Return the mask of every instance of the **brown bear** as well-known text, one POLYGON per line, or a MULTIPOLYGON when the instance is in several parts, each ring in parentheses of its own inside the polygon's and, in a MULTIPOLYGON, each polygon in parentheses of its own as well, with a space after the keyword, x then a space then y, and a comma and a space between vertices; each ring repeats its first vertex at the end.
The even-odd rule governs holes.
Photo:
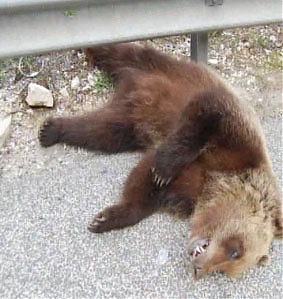
POLYGON ((119 201, 96 215, 88 228, 91 232, 100 233, 133 225, 156 212, 167 212, 183 218, 190 218, 191 232, 189 243, 189 252, 194 278, 199 278, 208 273, 218 270, 230 276, 238 276, 251 265, 266 263, 271 242, 275 237, 282 238, 282 214, 280 193, 271 166, 263 134, 259 122, 251 108, 236 95, 208 68, 190 61, 178 60, 152 49, 132 44, 116 44, 85 49, 87 59, 92 66, 96 66, 107 73, 112 78, 115 88, 113 97, 106 106, 88 114, 77 117, 48 118, 40 128, 39 137, 41 145, 47 147, 59 142, 107 153, 141 150, 146 152, 139 163, 132 171, 125 184, 123 193, 119 201))

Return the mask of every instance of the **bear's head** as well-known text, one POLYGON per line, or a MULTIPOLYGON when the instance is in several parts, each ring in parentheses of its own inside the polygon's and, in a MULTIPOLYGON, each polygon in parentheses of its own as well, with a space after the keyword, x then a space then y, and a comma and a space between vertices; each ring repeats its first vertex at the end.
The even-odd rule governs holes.
POLYGON ((191 221, 191 235, 188 248, 193 274, 196 279, 200 278, 206 274, 216 271, 219 271, 233 277, 238 277, 247 269, 252 266, 258 264, 266 264, 268 260, 268 253, 273 238, 282 238, 282 213, 281 202, 276 183, 272 175, 257 169, 256 171, 250 171, 240 175, 235 175, 220 176, 216 173, 211 173, 210 183, 208 189, 204 190, 204 194, 196 208, 191 221))

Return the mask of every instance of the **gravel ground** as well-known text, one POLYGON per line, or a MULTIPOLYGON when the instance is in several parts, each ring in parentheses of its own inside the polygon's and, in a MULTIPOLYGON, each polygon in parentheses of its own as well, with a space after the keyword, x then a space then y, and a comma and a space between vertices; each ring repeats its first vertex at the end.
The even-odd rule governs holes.
MULTIPOLYGON (((138 160, 139 156, 126 154, 114 156, 99 155, 82 150, 59 146, 46 149, 40 148, 37 141, 38 125, 49 115, 74 114, 95 108, 103 104, 111 93, 105 84, 96 84, 99 72, 88 69, 80 52, 70 51, 31 57, 33 71, 39 70, 42 61, 46 61, 42 72, 34 79, 21 77, 17 70, 18 59, 13 59, 0 62, 0 116, 13 112, 12 134, 5 147, 0 150, 0 237, 0 298, 238 298, 282 298, 282 243, 275 242, 271 250, 272 262, 270 266, 250 269, 240 280, 229 279, 221 275, 215 274, 195 283, 187 270, 185 246, 188 232, 187 224, 163 215, 156 215, 131 228, 98 236, 87 232, 86 226, 93 214, 117 198, 128 173, 138 160), (31 109, 23 102, 28 82, 37 82, 50 88, 56 101, 55 109, 31 109), (80 80, 80 87, 75 91, 70 88, 71 82, 77 75, 80 80), (66 87, 70 98, 63 97, 59 90, 66 87)), ((209 62, 257 111, 261 119, 278 179, 282 181, 282 25, 274 25, 212 32, 210 38, 209 62)), ((142 42, 178 56, 189 55, 189 35, 142 42)))

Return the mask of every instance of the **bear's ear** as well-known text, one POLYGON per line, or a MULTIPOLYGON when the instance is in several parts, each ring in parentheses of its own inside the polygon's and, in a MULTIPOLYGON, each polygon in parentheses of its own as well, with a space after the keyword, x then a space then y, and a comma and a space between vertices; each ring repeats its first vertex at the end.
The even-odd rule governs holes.
POLYGON ((274 220, 274 238, 279 239, 283 239, 283 220, 282 213, 277 213, 279 214, 274 220))
POLYGON ((270 264, 270 257, 267 255, 263 255, 259 260, 257 264, 260 266, 266 266, 270 264))

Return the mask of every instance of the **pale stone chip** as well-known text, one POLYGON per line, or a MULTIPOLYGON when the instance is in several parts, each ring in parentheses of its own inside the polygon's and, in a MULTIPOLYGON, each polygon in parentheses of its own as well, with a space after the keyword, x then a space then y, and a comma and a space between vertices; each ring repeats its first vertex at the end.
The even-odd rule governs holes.
POLYGON ((71 89, 73 90, 77 90, 79 88, 80 84, 80 80, 78 76, 76 76, 76 77, 72 79, 71 84, 71 89))
POLYGON ((29 106, 36 107, 53 107, 54 103, 53 97, 51 93, 51 91, 44 87, 35 83, 30 83, 28 87, 28 94, 26 98, 27 99, 25 99, 29 106))
POLYGON ((11 127, 12 117, 13 116, 9 115, 3 118, 0 118, 0 149, 3 146, 7 139, 9 135, 11 127))

